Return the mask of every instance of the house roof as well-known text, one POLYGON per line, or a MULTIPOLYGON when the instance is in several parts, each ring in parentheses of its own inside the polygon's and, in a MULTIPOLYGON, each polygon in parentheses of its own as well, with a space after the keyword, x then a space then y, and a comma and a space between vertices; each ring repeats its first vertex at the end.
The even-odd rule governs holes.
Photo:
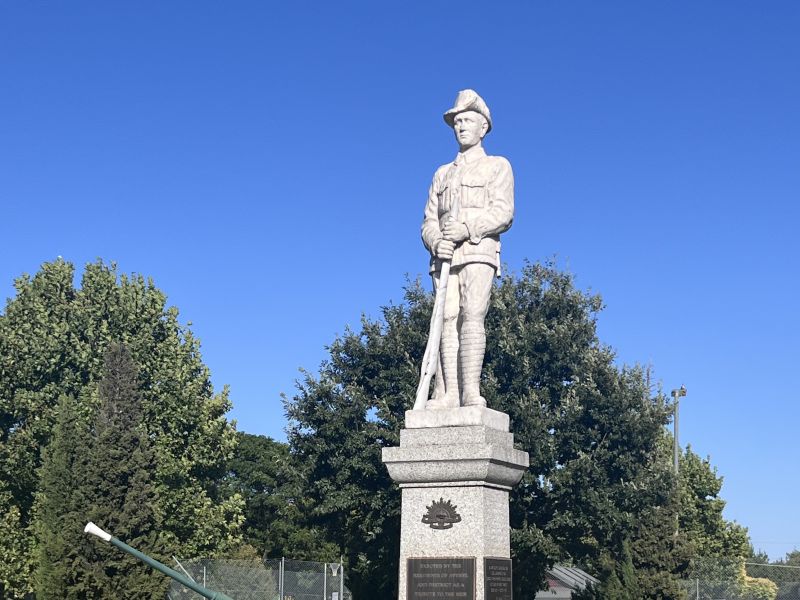
POLYGON ((548 571, 548 575, 554 577, 562 582, 571 589, 577 590, 584 589, 589 584, 596 584, 600 581, 579 568, 561 565, 555 565, 548 571))
POLYGON ((562 565, 554 565, 553 568, 547 570, 547 578, 550 589, 537 592, 535 599, 559 600, 571 598, 572 590, 582 590, 589 584, 597 584, 598 580, 579 568, 562 565))

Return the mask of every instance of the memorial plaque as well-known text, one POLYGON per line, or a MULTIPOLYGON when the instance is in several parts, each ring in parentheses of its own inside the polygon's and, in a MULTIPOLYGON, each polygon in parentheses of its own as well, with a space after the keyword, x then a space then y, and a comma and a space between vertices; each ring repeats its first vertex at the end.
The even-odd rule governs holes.
POLYGON ((484 586, 485 600, 512 600, 512 561, 509 559, 497 558, 484 558, 484 586))
POLYGON ((409 558, 407 565, 407 600, 475 600, 475 558, 409 558))

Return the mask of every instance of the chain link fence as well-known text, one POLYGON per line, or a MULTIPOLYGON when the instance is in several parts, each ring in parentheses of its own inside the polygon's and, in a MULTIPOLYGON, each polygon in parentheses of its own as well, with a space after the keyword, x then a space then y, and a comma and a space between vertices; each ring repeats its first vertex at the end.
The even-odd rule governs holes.
POLYGON ((351 596, 344 584, 344 572, 341 565, 334 563, 322 563, 284 559, 275 559, 266 561, 265 566, 272 572, 277 574, 279 582, 279 600, 351 600, 351 596))
POLYGON ((800 567, 781 565, 771 565, 747 562, 741 559, 697 559, 693 561, 688 580, 684 582, 687 597, 691 600, 800 600, 800 567))
MULTIPOLYGON (((264 561, 205 559, 178 561, 176 569, 210 590, 224 593, 235 600, 353 600, 350 592, 344 584, 344 570, 340 564, 276 559, 264 561)), ((202 600, 201 596, 174 581, 167 595, 168 600, 202 600)))
POLYGON ((778 589, 776 600, 800 600, 800 567, 787 565, 768 565, 749 562, 745 564, 748 576, 758 578, 767 579, 773 582, 777 585, 778 589))

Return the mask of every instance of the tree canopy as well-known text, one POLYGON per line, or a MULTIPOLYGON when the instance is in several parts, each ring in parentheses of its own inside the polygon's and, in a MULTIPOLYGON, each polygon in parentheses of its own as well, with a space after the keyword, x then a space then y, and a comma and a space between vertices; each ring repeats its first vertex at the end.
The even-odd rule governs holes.
MULTIPOLYGON (((363 318, 360 327, 335 338, 318 374, 305 372, 294 397, 285 399, 289 445, 235 431, 224 417, 229 405, 226 391, 214 393, 195 338, 153 283, 139 276, 122 276, 101 261, 87 266, 76 289, 73 266, 60 260, 45 264, 34 277, 21 277, 0 321, 0 595, 19 599, 38 585, 42 597, 70 597, 59 582, 68 581, 75 590, 103 577, 70 582, 57 556, 84 560, 88 551, 68 525, 83 509, 90 488, 108 487, 101 495, 121 504, 109 512, 95 506, 96 519, 111 519, 129 499, 115 481, 132 478, 140 505, 153 506, 152 512, 134 511, 113 526, 159 552, 161 547, 184 556, 214 555, 240 548, 243 533, 251 553, 326 561, 346 560, 349 586, 358 598, 392 597, 396 591, 401 497, 381 461, 381 448, 398 444, 406 410, 412 407, 433 299, 417 284, 408 284, 402 304, 385 306, 379 319, 363 318), (114 458, 100 449, 110 430, 129 444, 125 465, 113 466, 114 458), (76 479, 75 472, 97 473, 107 468, 112 477, 76 479), (109 359, 108 348, 124 348, 125 358, 109 359), (149 537, 155 525, 164 535, 149 537)), ((487 348, 481 388, 491 407, 509 413, 517 446, 530 454, 531 466, 511 494, 512 551, 517 595, 542 586, 546 567, 557 561, 583 566, 602 580, 595 597, 680 598, 678 579, 694 555, 745 556, 747 530, 722 518, 721 480, 709 462, 686 450, 679 480, 673 474, 667 425, 672 410, 664 395, 652 392, 643 369, 616 365, 614 351, 598 340, 596 322, 603 305, 599 296, 576 289, 573 277, 549 264, 529 264, 519 275, 507 274, 496 285, 487 319, 487 348)))
POLYGON ((737 523, 727 521, 722 514, 726 503, 720 496, 723 480, 712 465, 709 458, 703 459, 693 452, 690 445, 682 453, 680 459, 680 493, 681 497, 680 528, 693 543, 693 551, 695 555, 707 558, 716 557, 747 557, 751 551, 747 530, 737 523))
MULTIPOLYGON (((543 581, 545 568, 555 560, 573 561, 600 572, 624 562, 624 548, 647 544, 651 531, 670 532, 658 541, 667 543, 660 564, 650 564, 657 556, 634 553, 633 562, 644 585, 654 596, 672 581, 659 581, 659 573, 675 574, 684 562, 680 541, 673 540, 676 511, 675 485, 669 461, 662 458, 664 426, 669 421, 669 407, 661 395, 650 396, 641 368, 617 368, 613 351, 598 340, 595 320, 603 305, 599 297, 576 289, 571 275, 558 271, 553 265, 527 265, 520 276, 506 275, 495 289, 487 319, 487 349, 481 389, 491 407, 509 413, 517 445, 530 454, 531 466, 511 496, 512 549, 517 590, 538 588, 543 581)), ((316 377, 307 373, 294 397, 286 401, 291 452, 303 469, 305 492, 315 506, 308 519, 341 548, 349 563, 352 589, 390 595, 396 586, 400 497, 380 460, 380 447, 397 444, 405 413, 413 398, 431 310, 431 297, 417 285, 409 285, 402 304, 384 307, 381 320, 362 319, 360 331, 348 330, 330 345, 330 356, 316 377)))
POLYGON ((0 320, 0 503, 4 509, 0 532, 0 564, 11 565, 2 571, 5 598, 21 597, 31 590, 36 551, 34 537, 36 526, 33 505, 40 482, 43 451, 50 445, 58 418, 60 397, 75 399, 75 408, 88 424, 98 408, 97 395, 92 393, 103 375, 105 350, 113 343, 125 344, 137 366, 143 431, 152 442, 157 507, 169 546, 183 556, 213 554, 240 543, 239 528, 243 517, 241 497, 223 495, 219 484, 236 442, 235 432, 224 416, 230 405, 226 391, 215 394, 197 342, 188 326, 179 323, 177 308, 167 306, 166 296, 144 277, 119 275, 114 266, 99 262, 86 265, 79 288, 74 285, 75 268, 62 259, 44 264, 35 276, 21 276, 15 283, 16 295, 8 301, 0 320))

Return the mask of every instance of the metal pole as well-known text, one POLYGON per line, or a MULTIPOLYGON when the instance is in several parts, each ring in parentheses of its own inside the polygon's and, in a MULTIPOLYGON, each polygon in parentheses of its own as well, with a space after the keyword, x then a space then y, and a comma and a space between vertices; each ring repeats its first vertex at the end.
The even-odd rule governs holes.
POLYGON ((328 564, 324 562, 323 571, 323 597, 322 595, 323 600, 327 600, 327 572, 328 564))
POLYGON ((679 402, 678 397, 676 394, 674 402, 674 469, 676 476, 679 472, 679 402))
POLYGON ((686 388, 682 385, 679 389, 672 390, 671 394, 673 398, 673 407, 674 419, 673 423, 674 427, 674 471, 677 476, 679 472, 679 456, 680 452, 679 435, 679 397, 685 397, 687 392, 686 388))
POLYGON ((279 578, 280 596, 280 600, 284 600, 284 563, 285 559, 282 556, 279 568, 279 578))
POLYGON ((339 600, 344 600, 344 572, 343 557, 340 557, 340 568, 339 572, 340 578, 340 583, 339 587, 340 589, 339 600))

